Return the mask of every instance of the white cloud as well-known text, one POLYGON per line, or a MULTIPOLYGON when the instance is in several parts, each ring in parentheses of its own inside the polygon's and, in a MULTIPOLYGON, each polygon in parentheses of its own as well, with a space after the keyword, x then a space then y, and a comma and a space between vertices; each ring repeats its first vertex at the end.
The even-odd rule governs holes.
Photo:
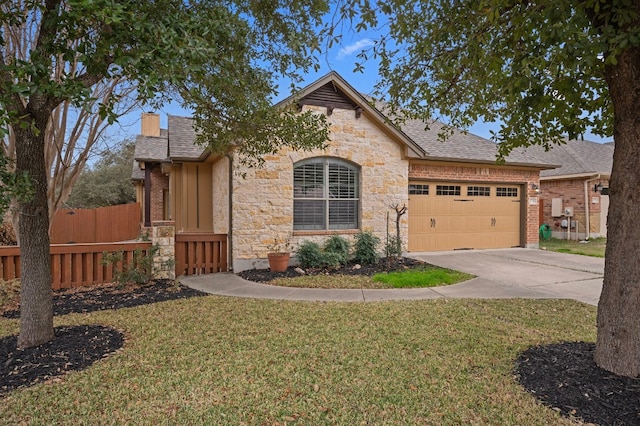
POLYGON ((363 49, 374 45, 374 40, 368 39, 363 39, 356 42, 348 46, 344 47, 338 52, 337 59, 342 59, 353 54, 353 53, 361 51, 363 49))

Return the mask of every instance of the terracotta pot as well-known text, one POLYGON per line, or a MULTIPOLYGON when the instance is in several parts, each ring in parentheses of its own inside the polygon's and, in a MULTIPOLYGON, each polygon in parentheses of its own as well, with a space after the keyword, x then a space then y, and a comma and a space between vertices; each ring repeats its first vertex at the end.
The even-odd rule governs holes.
POLYGON ((268 257, 270 269, 273 272, 283 272, 287 269, 290 257, 290 253, 268 253, 268 257))

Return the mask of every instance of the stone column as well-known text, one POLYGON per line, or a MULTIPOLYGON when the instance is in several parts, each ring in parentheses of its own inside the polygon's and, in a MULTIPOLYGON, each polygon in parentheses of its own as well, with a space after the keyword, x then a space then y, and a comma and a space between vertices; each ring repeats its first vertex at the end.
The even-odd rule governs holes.
POLYGON ((154 257, 153 264, 153 274, 155 279, 175 279, 175 221, 154 221, 152 224, 152 242, 153 246, 157 246, 158 250, 154 257))

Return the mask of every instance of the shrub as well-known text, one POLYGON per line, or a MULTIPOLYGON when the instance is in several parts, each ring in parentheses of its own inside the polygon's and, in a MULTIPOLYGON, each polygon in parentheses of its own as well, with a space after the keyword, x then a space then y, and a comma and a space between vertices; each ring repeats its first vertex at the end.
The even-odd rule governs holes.
POLYGON ((325 256, 331 254, 332 259, 327 259, 325 263, 329 266, 336 266, 336 261, 338 266, 344 264, 346 264, 349 259, 350 250, 350 246, 349 242, 345 239, 337 235, 333 235, 325 242, 324 247, 324 252, 325 256))
POLYGON ((368 230, 355 235, 354 253, 354 257, 357 262, 361 264, 372 264, 377 262, 378 258, 377 247, 381 240, 368 230))
POLYGON ((304 241, 299 247, 297 251, 297 258, 301 267, 304 268, 319 268, 323 266, 323 254, 320 247, 317 243, 310 241, 304 241))
POLYGON ((343 254, 335 252, 323 252, 322 255, 322 259, 323 267, 334 268, 338 268, 342 265, 346 263, 346 261, 343 254))
POLYGON ((397 257, 399 258, 402 254, 402 249, 401 242, 399 242, 396 235, 389 235, 388 241, 385 246, 385 253, 386 257, 397 257))
POLYGON ((133 263, 130 265, 123 265, 124 255, 123 251, 109 252, 104 252, 102 262, 105 266, 111 264, 113 267, 113 275, 116 282, 121 287, 128 283, 145 284, 153 279, 153 260, 159 249, 158 245, 153 245, 146 253, 140 248, 134 250, 133 255, 133 263))

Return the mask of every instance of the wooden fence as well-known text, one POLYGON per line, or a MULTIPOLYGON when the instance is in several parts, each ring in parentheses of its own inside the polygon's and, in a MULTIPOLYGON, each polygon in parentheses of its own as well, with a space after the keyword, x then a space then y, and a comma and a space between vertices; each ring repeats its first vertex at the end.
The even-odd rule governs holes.
POLYGON ((57 212, 54 218, 50 235, 51 244, 86 243, 94 243, 113 242, 131 240, 138 238, 140 233, 141 213, 140 205, 136 203, 92 209, 62 209, 57 212))
MULTIPOLYGON (((124 260, 116 266, 122 269, 123 263, 128 266, 133 264, 134 251, 139 248, 146 253, 153 245, 149 242, 133 242, 129 243, 70 244, 63 244, 51 245, 51 257, 52 289, 56 290, 112 282, 113 278, 113 265, 102 265, 103 252, 113 252, 122 251, 124 260)), ((18 246, 5 246, 0 248, 0 277, 5 280, 20 278, 20 252, 18 246)))
POLYGON ((183 275, 197 275, 227 271, 227 234, 180 233, 175 235, 175 245, 176 277, 183 275))

